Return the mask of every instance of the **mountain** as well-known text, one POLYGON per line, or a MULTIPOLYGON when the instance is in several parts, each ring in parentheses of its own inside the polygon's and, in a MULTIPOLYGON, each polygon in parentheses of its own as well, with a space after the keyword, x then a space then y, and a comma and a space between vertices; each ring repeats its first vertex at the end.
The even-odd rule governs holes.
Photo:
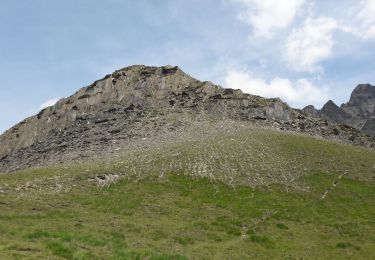
MULTIPOLYGON (((133 66, 116 71, 11 128, 0 137, 0 259, 240 259, 375 259, 374 242, 375 187, 374 144, 375 139, 354 128, 323 119, 310 107, 305 111, 291 108, 279 99, 268 99, 243 93, 238 90, 224 89, 209 82, 201 82, 189 76, 177 67, 168 66, 160 67, 133 66)), ((328 104, 327 110, 338 110, 333 104, 328 104)))
POLYGON ((290 118, 291 113, 286 105, 278 100, 266 100, 255 96, 245 95, 240 91, 223 89, 208 82, 201 82, 184 73, 177 67, 166 66, 162 68, 141 66, 132 66, 113 73, 87 87, 81 89, 73 95, 58 101, 56 105, 42 110, 38 115, 28 118, 5 133, 1 138, 0 155, 5 155, 18 149, 27 147, 46 140, 49 135, 59 136, 58 134, 68 129, 80 133, 87 133, 94 129, 105 128, 105 132, 80 136, 82 138, 96 139, 105 137, 109 133, 115 135, 122 133, 129 135, 128 127, 141 119, 152 117, 158 123, 152 124, 153 128, 162 124, 157 116, 175 113, 191 112, 197 114, 205 113, 236 118, 266 117, 286 120, 290 118))
MULTIPOLYGON (((375 207, 374 150, 352 145, 348 145, 303 134, 279 130, 245 121, 222 119, 191 121, 188 127, 180 127, 163 134, 140 138, 112 154, 81 162, 67 159, 60 164, 44 167, 36 167, 6 174, 0 174, 0 259, 174 259, 178 260, 197 259, 374 259, 375 207)), ((99 147, 106 150, 107 144, 99 147)), ((84 148, 78 148, 78 153, 84 148)))
POLYGON ((313 106, 308 106, 303 109, 305 112, 312 116, 318 116, 324 119, 356 128, 357 129, 361 130, 365 133, 375 136, 375 86, 367 84, 361 84, 356 87, 352 93, 349 102, 343 104, 339 107, 331 100, 326 103, 321 110, 316 110, 313 106))
POLYGON ((144 138, 161 138, 170 132, 189 127, 194 122, 206 122, 227 119, 289 131, 295 131, 364 146, 374 146, 374 139, 362 134, 357 130, 308 116, 305 112, 291 108, 279 99, 268 99, 243 93, 241 90, 225 89, 208 82, 202 82, 193 78, 177 67, 170 66, 156 67, 137 65, 115 71, 90 85, 81 89, 70 97, 61 99, 54 106, 46 108, 36 115, 26 119, 10 129, 0 136, 0 173, 29 167, 90 158, 118 150, 137 140, 144 138))
POLYGON ((365 85, 358 85, 354 90, 351 95, 349 102, 342 105, 341 109, 352 116, 352 120, 351 124, 358 128, 362 128, 366 121, 375 118, 375 86, 367 84, 365 85))

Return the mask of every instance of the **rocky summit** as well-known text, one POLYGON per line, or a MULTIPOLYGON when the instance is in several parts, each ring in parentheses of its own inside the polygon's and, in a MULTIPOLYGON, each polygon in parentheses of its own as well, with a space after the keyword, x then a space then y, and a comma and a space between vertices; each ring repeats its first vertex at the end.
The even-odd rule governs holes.
POLYGON ((343 104, 339 107, 331 100, 326 103, 321 110, 317 110, 312 106, 306 106, 303 110, 311 116, 319 117, 323 119, 346 125, 360 130, 370 135, 375 136, 375 86, 367 84, 361 84, 356 87, 352 93, 349 102, 343 104))
POLYGON ((204 125, 219 122, 231 122, 231 125, 240 124, 250 124, 254 126, 275 128, 280 130, 298 132, 361 146, 374 147, 375 139, 362 133, 359 129, 374 129, 374 86, 361 85, 354 91, 350 102, 340 108, 330 101, 320 112, 311 107, 304 110, 293 109, 279 99, 268 99, 244 93, 240 90, 226 89, 207 81, 202 82, 190 76, 177 67, 172 66, 152 67, 137 65, 118 70, 80 90, 70 97, 61 99, 56 104, 41 111, 36 115, 26 119, 10 129, 0 136, 0 172, 9 172, 25 168, 82 159, 115 152, 120 149, 125 149, 140 140, 146 139, 154 141, 169 138, 171 133, 184 130, 195 124, 201 125, 200 131, 204 131, 204 125), (367 95, 370 90, 372 96, 367 95))

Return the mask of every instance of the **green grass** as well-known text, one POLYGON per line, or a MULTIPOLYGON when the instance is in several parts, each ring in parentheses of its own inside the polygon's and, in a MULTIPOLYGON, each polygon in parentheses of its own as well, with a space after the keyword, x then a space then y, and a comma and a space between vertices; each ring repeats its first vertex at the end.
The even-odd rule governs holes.
POLYGON ((133 259, 151 256, 155 259, 176 259, 201 257, 214 258, 225 258, 230 257, 238 259, 248 256, 264 258, 281 258, 288 255, 312 259, 331 257, 346 258, 355 253, 357 258, 369 258, 374 257, 372 250, 375 242, 375 224, 372 217, 375 213, 373 203, 375 196, 370 185, 347 179, 324 200, 320 200, 321 184, 330 180, 331 176, 321 175, 308 176, 305 181, 312 185, 311 192, 301 194, 288 192, 273 186, 273 191, 260 189, 253 190, 243 186, 233 188, 223 183, 212 184, 208 179, 194 180, 183 176, 171 175, 165 179, 148 178, 136 183, 132 181, 123 181, 101 190, 94 188, 46 197, 39 201, 34 198, 23 198, 18 207, 3 207, 1 213, 0 258, 25 257, 53 257, 69 259, 122 259, 133 259), (36 206, 41 209, 37 214, 31 209, 36 206), (26 252, 20 252, 19 248, 31 248, 26 252), (62 202, 68 206, 60 208, 62 202), (126 200, 130 201, 131 207, 127 205, 126 200), (350 194, 348 201, 343 199, 350 194), (181 258, 173 258, 177 254, 181 258))
POLYGON ((287 230, 289 229, 287 225, 286 227, 286 225, 282 223, 278 223, 276 226, 277 228, 287 230))
POLYGON ((192 140, 142 151, 109 161, 34 169, 12 174, 0 175, 0 217, 0 259, 255 259, 375 259, 375 226, 374 151, 280 132, 248 130, 232 133, 222 133, 203 140, 192 140), (96 175, 117 174, 122 177, 111 184, 104 186, 97 182, 96 175))

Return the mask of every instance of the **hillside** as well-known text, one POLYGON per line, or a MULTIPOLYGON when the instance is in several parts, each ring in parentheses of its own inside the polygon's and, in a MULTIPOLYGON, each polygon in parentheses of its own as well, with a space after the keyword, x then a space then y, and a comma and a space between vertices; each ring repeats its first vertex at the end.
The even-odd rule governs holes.
POLYGON ((375 139, 355 128, 323 119, 306 111, 291 108, 279 99, 268 99, 243 93, 239 90, 224 89, 209 82, 202 82, 193 78, 177 67, 167 66, 161 67, 131 66, 110 74, 16 125, 0 136, 0 259, 375 259, 375 205, 375 139))
POLYGON ((68 164, 28 170, 11 174, 0 175, 0 259, 203 259, 242 259, 247 258, 272 259, 370 259, 375 257, 373 249, 375 244, 374 201, 375 152, 368 149, 346 145, 298 134, 240 124, 235 121, 223 121, 222 124, 213 123, 205 126, 207 133, 194 134, 200 125, 193 126, 189 132, 175 133, 173 139, 162 141, 142 142, 114 157, 83 163, 68 164))
POLYGON ((10 129, 0 136, 0 172, 8 172, 38 166, 105 156, 124 149, 143 138, 163 140, 173 131, 187 131, 192 122, 206 122, 230 120, 287 131, 297 132, 339 141, 339 142, 371 147, 375 146, 375 138, 366 135, 356 129, 314 117, 303 111, 291 108, 279 99, 268 99, 243 93, 239 90, 225 89, 208 82, 202 82, 190 76, 177 67, 168 66, 160 67, 150 67, 138 65, 125 68, 114 72, 86 87, 81 89, 71 96, 60 100, 55 106, 44 109, 36 115, 26 119, 10 129))

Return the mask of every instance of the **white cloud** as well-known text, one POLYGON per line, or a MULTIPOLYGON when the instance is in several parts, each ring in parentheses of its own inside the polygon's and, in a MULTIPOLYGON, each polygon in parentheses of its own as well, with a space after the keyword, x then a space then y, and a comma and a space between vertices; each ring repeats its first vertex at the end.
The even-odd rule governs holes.
POLYGON ((320 17, 315 19, 308 18, 302 28, 293 31, 288 37, 285 43, 285 52, 284 57, 289 66, 299 71, 316 72, 322 70, 317 64, 331 56, 332 50, 334 45, 333 34, 334 31, 339 28, 338 24, 334 19, 325 17, 320 17))
POLYGON ((239 15, 240 20, 252 26, 254 30, 254 36, 260 37, 271 38, 275 33, 279 31, 287 28, 293 21, 300 7, 302 7, 304 0, 236 0, 232 0, 232 1, 241 3, 246 6, 246 9, 242 12, 239 15))
POLYGON ((360 2, 360 11, 357 16, 358 22, 358 24, 354 30, 355 34, 364 40, 371 39, 375 38, 375 0, 365 0, 360 2))
POLYGON ((58 101, 60 99, 55 98, 53 99, 51 99, 47 101, 40 105, 40 109, 42 109, 55 105, 58 101))
POLYGON ((268 82, 262 79, 252 77, 251 74, 243 71, 235 71, 235 70, 228 73, 225 79, 225 88, 241 89, 245 93, 271 98, 278 97, 293 106, 300 107, 312 104, 318 107, 320 106, 328 100, 328 90, 316 87, 313 83, 306 79, 301 79, 295 82, 291 82, 289 79, 279 78, 277 77, 268 82))

